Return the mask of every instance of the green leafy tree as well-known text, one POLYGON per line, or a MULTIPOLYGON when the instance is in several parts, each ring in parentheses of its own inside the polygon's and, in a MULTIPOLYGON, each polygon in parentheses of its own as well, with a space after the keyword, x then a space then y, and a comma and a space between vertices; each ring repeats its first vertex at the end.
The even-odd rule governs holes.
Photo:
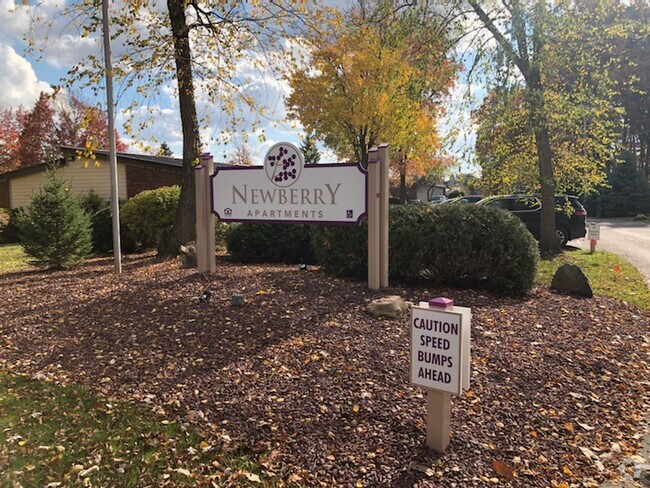
MULTIPOLYGON (((144 103, 143 97, 152 102, 161 87, 175 81, 183 136, 181 194, 172 232, 167 234, 166 244, 158 249, 164 253, 177 253, 180 244, 196 238, 194 168, 205 142, 201 140, 201 127, 220 125, 219 137, 223 138, 243 129, 242 122, 246 122, 246 131, 255 132, 265 111, 256 94, 251 92, 253 71, 281 70, 295 63, 302 31, 328 25, 328 21, 319 8, 308 8, 308 3, 300 0, 282 0, 275 2, 248 2, 244 0, 209 2, 194 0, 168 0, 164 9, 156 1, 136 0, 111 11, 111 36, 121 44, 120 54, 113 64, 114 81, 132 96, 132 103, 124 112, 134 117, 144 105, 154 116, 136 120, 132 117, 123 127, 130 135, 145 129, 157 112, 156 103, 144 103), (208 115, 199 118, 194 91, 199 90, 215 106, 223 119, 212 121, 208 115), (242 61, 252 68, 248 76, 240 70, 242 61)), ((101 34, 100 3, 77 0, 65 3, 55 19, 67 18, 83 37, 98 38, 101 34)), ((89 55, 62 79, 62 85, 77 85, 97 92, 103 85, 104 68, 101 56, 89 55)), ((39 16, 36 10, 30 13, 35 23, 51 25, 55 22, 39 16)), ((26 4, 16 9, 39 9, 26 4)), ((41 48, 50 39, 39 39, 41 48)))
POLYGON ((614 83, 610 74, 620 57, 611 49, 612 39, 620 35, 616 20, 609 19, 609 28, 602 28, 612 8, 617 9, 621 4, 616 0, 594 0, 586 3, 566 2, 552 6, 543 2, 499 1, 488 10, 484 2, 468 0, 472 10, 496 42, 487 59, 496 72, 496 80, 477 118, 482 126, 478 138, 479 162, 484 169, 484 178, 491 188, 511 189, 516 188, 541 192, 542 206, 540 247, 543 255, 555 254, 559 249, 555 234, 554 193, 566 191, 589 192, 603 182, 606 162, 611 160, 621 117, 614 100, 614 83))
POLYGON ((301 141, 300 149, 304 156, 304 160, 305 164, 318 164, 320 160, 321 156, 319 151, 315 144, 316 140, 315 133, 311 132, 313 133, 306 134, 301 141))
POLYGON ((78 200, 73 194, 69 186, 57 177, 55 169, 51 168, 47 173, 47 183, 39 193, 34 195, 29 206, 22 212, 18 214, 17 224, 19 232, 19 236, 27 255, 31 257, 31 263, 40 267, 67 268, 81 265, 92 250, 92 235, 90 218, 82 209, 78 200))

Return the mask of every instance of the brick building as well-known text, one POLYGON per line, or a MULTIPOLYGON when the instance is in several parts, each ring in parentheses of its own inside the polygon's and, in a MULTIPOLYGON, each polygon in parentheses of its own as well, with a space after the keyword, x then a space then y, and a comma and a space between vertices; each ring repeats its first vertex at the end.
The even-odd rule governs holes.
MULTIPOLYGON (((127 199, 142 191, 181 183, 182 159, 176 158, 126 153, 117 153, 118 189, 120 199, 127 199)), ((105 199, 110 199, 111 191, 110 166, 108 160, 108 151, 95 151, 95 160, 80 156, 78 148, 62 147, 63 157, 58 164, 58 176, 70 185, 75 194, 83 195, 92 190, 105 199)), ((45 182, 46 164, 43 163, 0 174, 0 208, 15 208, 29 204, 32 194, 38 192, 45 182)))

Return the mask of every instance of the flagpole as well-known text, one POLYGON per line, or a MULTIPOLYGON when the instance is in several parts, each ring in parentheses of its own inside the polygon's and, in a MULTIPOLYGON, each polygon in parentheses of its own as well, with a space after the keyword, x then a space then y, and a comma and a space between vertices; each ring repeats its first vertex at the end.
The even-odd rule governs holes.
POLYGON ((122 271, 121 261, 120 224, 118 193, 117 159, 116 152, 116 143, 114 123, 114 111, 112 74, 108 5, 108 0, 102 0, 103 39, 106 83, 106 91, 108 122, 109 158, 111 185, 111 202, 112 216, 113 248, 115 272, 120 275, 122 271))

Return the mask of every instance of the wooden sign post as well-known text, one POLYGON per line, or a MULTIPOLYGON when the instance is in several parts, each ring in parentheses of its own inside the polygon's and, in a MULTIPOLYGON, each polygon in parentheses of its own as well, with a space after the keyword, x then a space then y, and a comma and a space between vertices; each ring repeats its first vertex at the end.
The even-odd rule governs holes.
POLYGON ((195 167, 195 188, 196 210, 196 225, 197 237, 196 241, 197 267, 199 272, 216 272, 215 242, 215 221, 209 207, 211 187, 210 178, 214 171, 214 166, 213 157, 208 153, 202 154, 200 164, 195 167))
POLYGON ((222 222, 248 222, 355 225, 360 225, 364 219, 368 218, 368 287, 373 290, 388 287, 389 189, 388 169, 389 165, 389 144, 382 144, 368 150, 368 167, 350 163, 328 164, 304 164, 304 157, 298 147, 283 141, 271 147, 264 158, 264 166, 221 167, 213 174, 213 162, 210 155, 204 155, 200 164, 195 167, 197 231, 197 259, 199 272, 214 272, 216 266, 214 255, 214 213, 222 222))
POLYGON ((451 394, 459 395, 464 390, 469 388, 470 376, 470 353, 471 309, 463 307, 455 307, 452 300, 439 297, 412 307, 411 326, 411 383, 427 389, 427 447, 441 453, 448 447, 450 440, 451 394))
POLYGON ((596 247, 597 241, 599 240, 600 232, 600 223, 592 222, 588 224, 587 228, 588 232, 588 238, 590 241, 590 253, 594 254, 596 247))

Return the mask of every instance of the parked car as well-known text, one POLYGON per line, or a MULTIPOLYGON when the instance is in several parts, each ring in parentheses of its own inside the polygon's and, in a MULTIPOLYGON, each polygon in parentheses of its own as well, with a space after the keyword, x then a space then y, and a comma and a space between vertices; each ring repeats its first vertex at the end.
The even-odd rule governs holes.
POLYGON ((465 196, 461 196, 460 198, 460 202, 463 203, 476 203, 483 199, 484 197, 480 195, 467 195, 465 196))
MULTIPOLYGON (((556 234, 561 246, 565 246, 568 241, 586 236, 586 220, 587 212, 576 196, 570 196, 560 195, 555 197, 556 208, 555 216, 556 234)), ((477 205, 486 205, 506 210, 519 217, 534 237, 539 240, 540 236, 541 216, 541 197, 537 195, 507 195, 488 197, 479 201, 477 205)))
POLYGON ((429 199, 429 204, 432 205, 439 204, 444 202, 447 200, 445 196, 446 195, 432 195, 429 199))
POLYGON ((447 199, 443 202, 441 202, 445 204, 458 203, 476 203, 484 198, 483 196, 477 195, 470 195, 466 196, 460 196, 452 198, 447 199))

